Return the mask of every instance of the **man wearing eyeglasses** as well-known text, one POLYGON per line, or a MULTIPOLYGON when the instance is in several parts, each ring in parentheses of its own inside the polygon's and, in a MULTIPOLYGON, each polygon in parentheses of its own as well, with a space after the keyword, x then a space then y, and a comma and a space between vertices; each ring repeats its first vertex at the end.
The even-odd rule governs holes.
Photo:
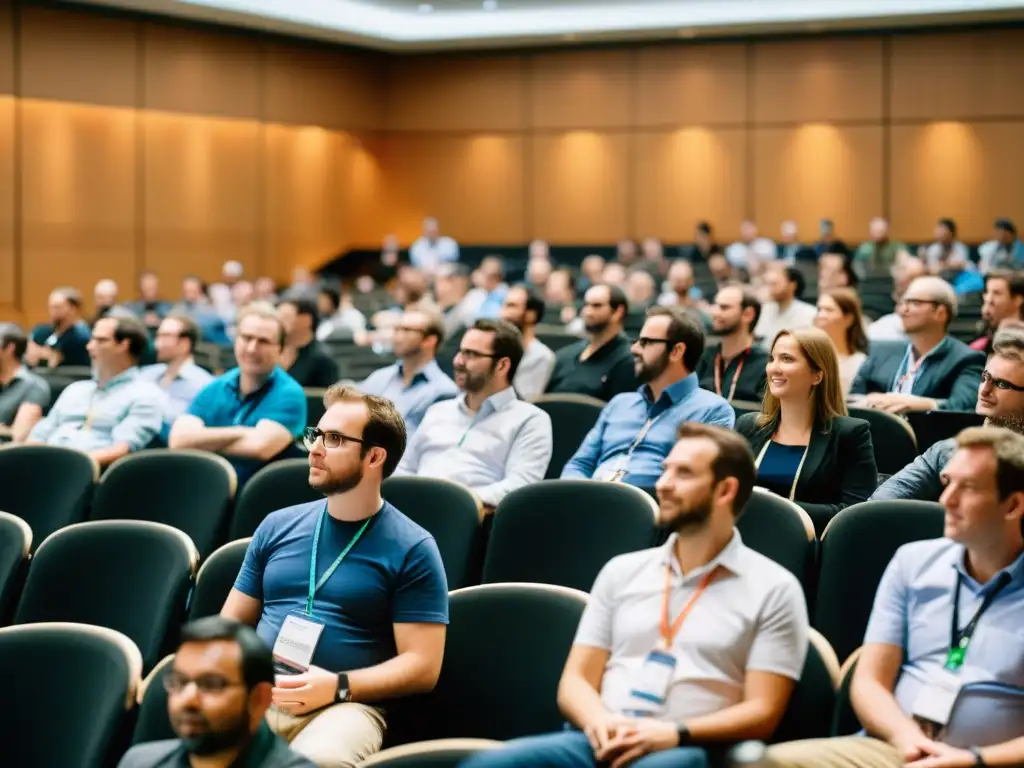
POLYGON ((228 768, 233 765, 254 768, 313 768, 314 764, 293 752, 284 741, 272 733, 263 717, 271 702, 275 671, 271 651, 251 627, 217 616, 197 620, 183 627, 181 644, 162 680, 168 696, 168 713, 177 739, 140 744, 132 748, 120 761, 118 768, 175 768, 201 765, 205 768, 228 768))
MULTIPOLYGON (((985 417, 985 425, 1004 427, 1024 435, 1024 330, 1008 329, 997 333, 993 340, 992 353, 986 363, 977 392, 976 412, 985 417)), ((871 500, 914 499, 937 501, 942 493, 941 473, 956 449, 955 437, 935 443, 909 465, 891 477, 871 495, 871 500)))
POLYGON ((874 347, 858 372, 851 387, 851 405, 876 408, 897 414, 913 411, 939 410, 966 411, 973 409, 984 360, 983 355, 947 333, 950 323, 956 317, 957 303, 953 287, 939 277, 925 276, 914 280, 899 301, 897 310, 909 340, 909 345, 890 344, 874 347))

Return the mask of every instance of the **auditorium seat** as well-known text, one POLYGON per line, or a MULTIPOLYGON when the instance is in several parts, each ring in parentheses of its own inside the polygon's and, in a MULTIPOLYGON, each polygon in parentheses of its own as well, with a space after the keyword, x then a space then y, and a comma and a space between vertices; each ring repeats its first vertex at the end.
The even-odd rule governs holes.
POLYGON ((27 523, 17 516, 0 511, 0 627, 7 623, 13 603, 20 589, 32 544, 32 532, 27 523))
POLYGON ((128 718, 140 679, 142 663, 139 651, 127 637, 110 629, 67 623, 45 623, 0 629, 0 705, 0 763, 6 766, 88 768, 113 764, 128 725, 128 718))
POLYGON ((42 445, 2 445, 0 449, 0 510, 16 515, 27 522, 32 530, 34 546, 38 545, 53 532, 65 526, 84 520, 92 497, 93 487, 99 476, 99 465, 86 454, 66 447, 42 445))
POLYGON ((392 747, 369 757, 359 762, 360 768, 457 768, 463 760, 478 752, 501 747, 503 742, 483 739, 460 738, 462 739, 440 739, 392 747))
POLYGON ((657 506, 646 493, 629 485, 581 480, 550 480, 520 488, 507 495, 496 509, 484 559, 482 581, 486 583, 509 582, 532 582, 558 585, 589 592, 601 568, 614 556, 654 546, 657 534, 657 506))
POLYGON ((182 619, 197 560, 197 553, 191 540, 179 530, 163 524, 141 521, 94 521, 68 526, 53 534, 39 546, 31 563, 23 592, 14 617, 14 624, 67 621, 107 627, 122 633, 132 640, 142 653, 144 669, 152 667, 170 645, 182 619))
POLYGON ((322 499, 324 495, 310 488, 308 480, 309 476, 308 459, 294 458, 274 462, 261 469, 246 482, 237 498, 230 524, 228 541, 252 536, 259 525, 270 513, 286 507, 322 499))
POLYGON ((840 681, 837 692, 837 696, 831 731, 831 736, 843 736, 857 734, 863 727, 853 709, 850 697, 850 688, 852 680, 862 648, 858 647, 844 662, 840 671, 840 681))
POLYGON ((323 399, 326 392, 326 388, 304 388, 307 408, 307 425, 312 426, 317 426, 325 411, 323 399))
POLYGON ((577 451, 586 435, 596 423, 606 403, 596 398, 584 395, 564 394, 546 394, 536 399, 534 404, 549 415, 552 424, 553 442, 553 449, 545 479, 558 479, 565 465, 577 451))
POLYGON ((489 584, 450 592, 450 618, 439 682, 431 693, 399 700, 389 705, 389 723, 384 746, 436 739, 464 737, 501 740, 556 731, 565 723, 556 701, 559 680, 588 597, 577 590, 538 584, 489 584))
POLYGON ((815 738, 824 738, 830 735, 840 673, 840 666, 834 651, 828 642, 819 632, 810 629, 808 653, 800 679, 795 687, 783 718, 770 740, 775 743, 815 738))
POLYGON ((907 418, 917 437, 919 451, 923 453, 935 443, 955 436, 965 428, 984 425, 985 417, 973 412, 941 411, 908 412, 907 418))
POLYGON ((175 449, 153 449, 129 455, 117 461, 106 470, 96 487, 90 520, 143 520, 172 526, 186 533, 196 546, 202 559, 211 553, 225 535, 228 517, 238 481, 233 468, 223 457, 204 451, 175 449))
POLYGON ((888 475, 895 474, 914 461, 919 452, 914 432, 906 420, 899 416, 874 408, 862 408, 852 407, 848 410, 850 416, 866 420, 870 426, 874 454, 878 473, 888 475))
POLYGON ((188 615, 190 621, 205 617, 219 614, 233 586, 240 569, 251 538, 246 538, 229 542, 212 553, 200 567, 189 603, 188 615))
POLYGON ((755 487, 752 494, 736 524, 745 545, 783 566, 798 578, 809 597, 813 579, 813 568, 815 563, 816 543, 814 527, 808 514, 798 505, 763 488, 755 487))
POLYGON ((408 476, 387 478, 382 485, 382 497, 431 534, 436 541, 446 573, 449 591, 475 583, 474 575, 478 575, 482 535, 481 522, 482 502, 467 488, 455 482, 434 478, 408 476))
POLYGON ((140 684, 137 696, 138 712, 131 740, 132 745, 177 737, 169 720, 167 692, 163 684, 163 677, 172 667, 174 657, 172 653, 161 660, 140 684))
POLYGON ((914 500, 870 501, 850 506, 838 513, 827 526, 821 540, 821 557, 814 625, 829 641, 842 662, 862 643, 878 584, 885 569, 900 546, 909 542, 942 537, 944 510, 938 503, 914 500))
POLYGON ((761 403, 753 401, 736 400, 729 401, 737 418, 748 413, 761 413, 761 403))

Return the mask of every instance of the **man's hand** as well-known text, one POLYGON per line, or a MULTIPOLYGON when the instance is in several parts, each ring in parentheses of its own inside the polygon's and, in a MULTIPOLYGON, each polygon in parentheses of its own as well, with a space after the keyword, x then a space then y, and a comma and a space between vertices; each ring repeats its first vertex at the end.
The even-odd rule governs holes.
POLYGON ((931 754, 936 743, 925 736, 918 728, 914 731, 894 737, 889 741, 907 764, 912 764, 916 761, 931 754))
POLYGON ((869 407, 895 414, 900 414, 910 411, 917 411, 938 410, 938 404, 934 399, 909 394, 891 393, 872 393, 867 395, 864 402, 869 407))
POLYGON ((596 756, 600 756, 611 741, 622 732, 634 728, 635 719, 606 712, 604 716, 587 724, 583 730, 589 741, 596 756))
POLYGON ((273 706, 291 715, 303 715, 334 703, 337 691, 338 679, 337 674, 312 665, 307 672, 296 675, 277 675, 276 685, 273 689, 273 706))
POLYGON ((638 718, 630 728, 621 728, 615 737, 610 740, 602 751, 596 754, 598 761, 611 761, 610 768, 623 768, 647 754, 677 747, 679 743, 678 729, 675 724, 648 718, 638 718))
POLYGON ((939 742, 930 741, 922 746, 923 756, 911 762, 907 761, 907 768, 973 768, 977 763, 976 757, 972 752, 947 745, 939 742))

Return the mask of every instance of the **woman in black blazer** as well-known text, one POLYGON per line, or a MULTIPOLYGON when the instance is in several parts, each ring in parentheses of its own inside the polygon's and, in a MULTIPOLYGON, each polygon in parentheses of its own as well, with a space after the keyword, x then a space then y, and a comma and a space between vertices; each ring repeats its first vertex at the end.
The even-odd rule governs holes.
POLYGON ((760 413, 743 414, 736 422, 736 431, 746 437, 756 457, 758 484, 794 501, 807 511, 820 535, 828 521, 844 507, 867 500, 877 486, 877 471, 868 422, 848 416, 841 388, 837 354, 831 339, 819 328, 804 328, 780 332, 774 339, 766 368, 767 385, 760 413))

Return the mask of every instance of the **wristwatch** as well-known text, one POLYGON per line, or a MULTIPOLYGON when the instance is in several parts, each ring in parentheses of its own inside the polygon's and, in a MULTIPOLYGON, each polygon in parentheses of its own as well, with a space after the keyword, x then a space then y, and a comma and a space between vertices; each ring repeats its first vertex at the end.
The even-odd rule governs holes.
POLYGON ((680 747, 689 745, 691 740, 691 736, 689 728, 685 725, 680 725, 677 730, 678 736, 678 745, 680 747))
POLYGON ((975 765, 982 768, 986 768, 987 764, 984 760, 980 747, 976 746, 967 747, 967 751, 971 753, 975 758, 975 765))
POLYGON ((345 672, 341 672, 337 674, 338 681, 335 699, 335 703, 343 703, 350 702, 352 697, 347 673, 345 672))

